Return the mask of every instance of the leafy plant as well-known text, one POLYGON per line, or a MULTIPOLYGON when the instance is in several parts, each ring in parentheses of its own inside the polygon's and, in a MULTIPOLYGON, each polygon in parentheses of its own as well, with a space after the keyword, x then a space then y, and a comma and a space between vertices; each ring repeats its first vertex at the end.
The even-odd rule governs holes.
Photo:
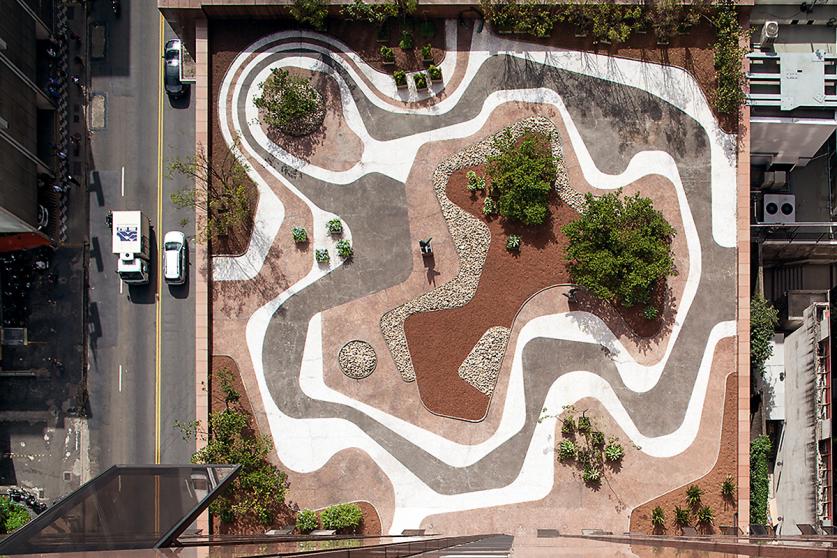
POLYGON ((746 97, 744 92, 745 76, 743 71, 742 60, 747 51, 740 46, 740 41, 743 31, 739 22, 736 4, 731 0, 722 0, 718 3, 713 20, 716 32, 716 41, 713 45, 715 67, 717 74, 717 88, 714 101, 715 106, 719 113, 732 115, 737 114, 746 97))
POLYGON ((466 175, 467 177, 468 183, 467 187, 470 192, 483 191, 485 190, 485 179, 481 177, 474 171, 468 171, 466 175))
POLYGON ((393 73, 393 77, 395 82, 397 86, 406 86, 406 73, 402 70, 395 70, 393 73))
POLYGON ((579 417, 577 423, 577 429, 579 433, 585 434, 590 432, 592 428, 592 424, 590 418, 583 413, 579 417))
POLYGON ((750 455, 750 524, 759 525, 767 525, 767 504, 769 487, 768 476, 768 459, 772 449, 772 444, 768 435, 760 435, 751 442, 750 455))
POLYGON ((480 5, 487 21, 490 22, 500 30, 511 31, 533 35, 539 37, 548 37, 559 18, 559 13, 554 6, 544 4, 534 0, 481 0, 480 5))
POLYGON ((385 62, 394 62, 394 53, 393 49, 385 45, 380 47, 380 54, 382 58, 385 62))
POLYGON ((329 253, 327 249, 315 249, 315 259, 317 263, 326 263, 330 261, 330 257, 329 253))
POLYGON ((690 511, 686 508, 680 508, 679 506, 675 506, 674 513, 674 522, 677 526, 681 527, 688 526, 690 518, 690 511))
POLYGON ((586 288, 599 298, 628 307, 648 303, 657 283, 676 273, 671 247, 671 240, 675 233, 674 229, 654 207, 650 199, 635 195, 622 199, 621 190, 599 197, 586 194, 586 207, 580 217, 561 228, 569 240, 566 257, 572 281, 586 288))
POLYGON ((696 513, 696 517, 698 524, 705 526, 712 525, 714 521, 714 513, 711 507, 707 505, 704 505, 699 508, 696 513))
POLYGON ((348 20, 357 21, 364 21, 370 23, 383 24, 387 18, 397 16, 399 11, 398 5, 394 3, 372 4, 368 4, 362 0, 355 0, 352 4, 345 5, 341 10, 341 15, 348 20))
POLYGON ((320 513, 320 518, 324 529, 334 529, 343 532, 349 532, 353 533, 357 530, 361 523, 363 518, 361 508, 356 504, 350 504, 339 504, 328 507, 320 513))
POLYGON ((611 3, 602 3, 590 7, 588 12, 592 17, 592 29, 593 35, 597 40, 618 43, 623 43, 627 41, 635 27, 635 23, 642 14, 641 7, 636 5, 626 5, 611 3))
POLYGON ((544 224, 548 215, 548 206, 549 196, 556 174, 556 167, 549 139, 541 134, 528 133, 522 137, 518 146, 509 133, 499 137, 495 143, 499 154, 490 156, 485 170, 492 180, 492 191, 498 195, 498 203, 499 213, 508 219, 529 225, 544 224))
POLYGON ((655 320, 658 316, 658 311, 656 307, 652 305, 647 305, 643 310, 643 317, 647 320, 651 321, 655 320))
POLYGON ((595 430, 590 433, 590 444, 594 447, 598 448, 602 448, 605 444, 605 438, 604 434, 600 431, 595 430))
POLYGON ((564 461, 569 461, 575 459, 577 454, 577 449, 575 444, 572 440, 564 439, 559 443, 558 450, 558 456, 559 460, 564 461))
POLYGON ((498 210, 497 204, 492 197, 486 197, 484 201, 483 207, 482 211, 485 216, 491 216, 496 214, 498 210))
POLYGON ((574 435, 576 428, 576 424, 574 419, 572 416, 568 416, 562 420, 561 432, 565 435, 574 435))
POLYGON ((734 481, 732 475, 727 475, 721 485, 721 492, 722 496, 726 499, 730 499, 734 498, 736 486, 734 481))
POLYGON ((618 462, 624 457, 625 451, 622 445, 614 441, 610 441, 607 445, 604 450, 604 456, 607 462, 618 462))
POLYGON ((342 221, 338 218, 333 218, 327 222, 326 227, 329 234, 335 235, 342 234, 343 230, 343 226, 342 221))
POLYGON ((399 42, 399 47, 403 50, 409 50, 414 48, 414 41, 413 34, 409 31, 404 30, 401 34, 401 38, 399 42))
POLYGON ((296 520, 296 529, 303 534, 307 534, 315 530, 319 527, 319 520, 316 512, 309 509, 303 509, 297 513, 296 520))
POLYGON ((351 258, 353 254, 353 249, 349 240, 345 239, 340 239, 336 244, 336 249, 339 256, 345 259, 351 258))
POLYGON ((428 67, 428 72, 432 81, 440 81, 442 78, 442 73, 440 68, 436 65, 430 64, 428 67))
POLYGON ((301 24, 308 24, 318 30, 323 30, 325 27, 325 23, 328 13, 327 3, 322 0, 294 0, 290 8, 290 15, 301 24))
POLYGON ((659 529, 665 526, 666 517, 664 511, 659 505, 652 510, 651 518, 651 522, 654 527, 659 529))
POLYGON ((778 323, 778 311, 760 294, 756 294, 751 300, 750 323, 750 345, 751 369, 760 374, 764 374, 766 361, 772 356, 772 347, 771 342, 773 338, 775 328, 778 323))
POLYGON ((304 243, 308 241, 308 237, 307 230, 303 227, 296 226, 292 228, 292 237, 295 243, 304 243))
POLYGON ((432 58, 432 48, 430 44, 426 44, 421 47, 421 55, 423 60, 431 60, 432 58))
POLYGON ((693 484, 688 487, 686 491, 686 502, 690 505, 688 506, 694 507, 700 504, 703 491, 698 485, 693 484))
POLYGON ((292 76, 286 69, 274 68, 268 78, 261 85, 261 95, 255 98, 255 106, 262 110, 265 123, 270 127, 277 128, 290 135, 302 135, 311 131, 305 124, 321 110, 321 97, 311 85, 310 80, 299 76, 292 76))
POLYGON ((518 235, 509 235, 506 242, 506 249, 509 251, 519 251, 521 244, 521 237, 518 235))
POLYGON ((417 89, 421 90, 427 88, 427 74, 421 72, 413 75, 413 79, 417 89))
POLYGON ((592 485, 598 484, 601 480, 602 472, 600 468, 592 464, 588 464, 583 468, 582 478, 585 483, 592 485))
POLYGON ((6 497, 0 497, 0 527, 3 533, 10 533, 18 529, 29 522, 31 518, 25 507, 13 501, 6 497))

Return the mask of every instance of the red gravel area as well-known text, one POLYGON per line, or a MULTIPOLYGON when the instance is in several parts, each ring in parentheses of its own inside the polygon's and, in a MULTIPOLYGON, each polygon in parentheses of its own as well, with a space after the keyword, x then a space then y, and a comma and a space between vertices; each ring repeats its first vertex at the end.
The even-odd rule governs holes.
MULTIPOLYGON (((733 516, 736 510, 735 502, 737 498, 725 499, 721 493, 721 485, 729 474, 736 480, 737 426, 736 422, 738 386, 737 374, 727 375, 720 446, 718 457, 713 469, 705 476, 671 491, 634 509, 630 521, 630 531, 642 532, 652 534, 680 534, 680 529, 674 526, 674 506, 686 507, 685 492, 689 485, 694 484, 702 488, 704 492, 701 498, 701 504, 710 506, 715 516, 714 526, 698 530, 708 534, 718 533, 720 525, 733 526, 733 516), (666 527, 656 532, 651 522, 651 511, 658 506, 662 508, 666 515, 666 527)), ((694 517, 691 524, 694 525, 694 517)))
MULTIPOLYGON (((405 322, 405 331, 416 374, 417 383, 422 401, 432 413, 468 420, 481 420, 486 414, 490 398, 457 376, 459 367, 487 329, 494 326, 510 326, 517 311, 529 296, 544 287, 570 281, 563 260, 567 240, 559 228, 579 216, 553 193, 550 202, 550 218, 543 226, 530 227, 509 223, 503 218, 493 218, 487 222, 492 238, 477 292, 467 305, 457 308, 411 315, 405 322), (519 235, 523 241, 519 254, 505 250, 506 238, 513 233, 519 235)), ((470 195, 467 189, 467 170, 476 170, 481 176, 485 175, 483 166, 459 170, 452 175, 447 186, 448 198, 474 216, 485 221, 482 211, 484 195, 470 195)))

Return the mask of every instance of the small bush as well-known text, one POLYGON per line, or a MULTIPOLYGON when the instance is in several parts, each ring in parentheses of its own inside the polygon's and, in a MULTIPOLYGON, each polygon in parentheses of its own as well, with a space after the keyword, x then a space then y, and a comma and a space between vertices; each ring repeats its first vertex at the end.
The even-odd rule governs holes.
POLYGON ((607 462, 617 462, 621 460, 624 456, 625 451, 622 445, 614 441, 610 441, 604 450, 604 456, 607 462))
POLYGON ((399 43, 399 47, 403 50, 408 50, 414 48, 414 41, 412 33, 408 31, 402 31, 401 36, 399 43))
POLYGON ((656 528, 664 528, 666 519, 664 510, 660 506, 656 506, 652 511, 651 517, 651 521, 652 525, 656 528))
POLYGON ((326 263, 330 261, 330 257, 329 253, 327 249, 315 249, 315 258, 316 262, 321 263, 326 263))
POLYGON ((405 86, 407 82, 406 81, 406 73, 402 70, 395 70, 393 73, 393 77, 395 82, 397 86, 405 86))
POLYGON ((430 44, 426 44, 421 47, 421 53, 423 60, 431 60, 432 58, 432 48, 430 44))
POLYGON ((693 484, 688 487, 686 491, 686 502, 690 505, 688 506, 694 507, 700 504, 703 491, 698 485, 693 484))
POLYGON ((751 441, 750 458, 750 524, 767 525, 767 503, 769 486, 768 471, 769 473, 768 459, 772 451, 772 444, 768 435, 762 435, 751 441))
POLYGON ((689 525, 690 513, 688 509, 682 508, 675 506, 674 513, 674 521, 677 526, 681 527, 689 525))
POLYGON ((329 507, 322 511, 320 515, 324 529, 334 529, 340 531, 356 532, 361 523, 363 518, 361 508, 356 504, 338 504, 329 507))
POLYGON ((647 305, 643 310, 643 315, 646 320, 652 321, 658 318, 658 311, 656 307, 651 305, 647 305))
POLYGON ((336 244, 336 249, 339 256, 345 259, 352 257, 353 253, 353 249, 349 240, 345 239, 340 239, 336 244))
POLYGON ((485 197, 484 203, 482 211, 485 216, 491 216, 497 214, 497 205, 493 198, 489 197, 485 197))
POLYGON ((561 432, 565 435, 574 435, 576 428, 575 420, 572 416, 568 416, 562 420, 561 432))
POLYGON ((324 30, 328 12, 327 3, 322 0, 294 0, 290 10, 291 16, 300 23, 308 24, 318 30, 324 30))
POLYGON ((605 438, 604 434, 600 431, 592 431, 590 434, 590 443, 593 447, 598 448, 602 448, 605 443, 605 438))
POLYGON ((427 88, 427 74, 423 73, 418 73, 413 76, 413 79, 417 89, 421 90, 427 88))
POLYGON ((393 49, 385 45, 380 47, 380 54, 383 60, 387 62, 394 62, 394 53, 393 49))
POLYGON ((734 483, 732 475, 727 475, 721 486, 721 493, 723 497, 727 499, 731 499, 734 497, 736 485, 734 483))
POLYGON ((519 251, 521 244, 521 237, 518 235, 511 235, 507 238, 506 245, 506 249, 509 251, 519 251))
POLYGON ((441 69, 437 66, 432 64, 428 66, 428 72, 432 81, 441 81, 442 75, 441 69))
POLYGON ((577 449, 575 444, 572 440, 564 439, 559 443, 558 450, 558 456, 560 461, 569 461, 575 459, 577 454, 577 449))
POLYGON ((0 531, 4 533, 11 533, 26 524, 31 520, 29 513, 24 506, 12 501, 9 498, 3 497, 0 500, 0 520, 2 523, 0 531))
POLYGON ((707 526, 713 524, 714 520, 714 513, 710 506, 704 505, 699 508, 696 514, 697 522, 703 526, 707 526))
POLYGON ((778 323, 778 311, 760 293, 751 298, 750 331, 751 370, 759 374, 763 374, 766 361, 772 356, 772 347, 771 342, 773 338, 775 328, 778 323))
POLYGON ((383 24, 387 18, 398 16, 398 8, 395 3, 373 4, 368 4, 361 0, 356 0, 351 4, 347 5, 342 8, 340 13, 345 18, 352 21, 363 21, 371 23, 383 24))
POLYGON ((316 513, 309 509, 304 509, 297 513, 296 520, 296 529, 303 534, 307 534, 319 527, 319 520, 316 513))
POLYGON ((305 228, 296 226, 292 228, 292 237, 295 243, 304 243, 308 241, 308 236, 307 232, 305 228))
POLYGON ((583 481, 588 484, 594 485, 598 484, 601 480, 602 473, 600 469, 596 466, 592 464, 589 464, 584 467, 583 471, 582 476, 583 481))
POLYGON ((474 171, 467 171, 468 187, 469 192, 484 191, 485 189, 485 179, 481 177, 474 171))
POLYGON ((328 233, 335 235, 343 233, 343 226, 342 222, 339 218, 335 218, 328 221, 326 225, 328 233))
POLYGON ((578 419, 577 424, 577 429, 580 433, 585 434, 590 432, 592 428, 592 424, 590 418, 583 413, 578 419))

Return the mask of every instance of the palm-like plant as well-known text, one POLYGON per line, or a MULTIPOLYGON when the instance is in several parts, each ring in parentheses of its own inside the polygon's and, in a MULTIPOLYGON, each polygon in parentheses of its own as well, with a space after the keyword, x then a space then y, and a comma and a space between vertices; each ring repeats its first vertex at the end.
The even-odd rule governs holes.
POLYGON ((569 461, 575 459, 577 454, 577 449, 575 444, 572 440, 564 439, 559 443, 558 450, 558 456, 560 461, 569 461))
POLYGON ((727 475, 721 486, 721 490, 722 496, 726 499, 731 499, 734 497, 736 486, 733 479, 732 475, 727 475))
POLYGON ((664 528, 666 519, 664 510, 660 506, 656 506, 652 511, 651 517, 651 521, 652 525, 656 528, 664 528))
POLYGON ((677 526, 681 527, 689 525, 690 513, 688 509, 682 508, 678 506, 675 506, 674 513, 674 521, 677 526))
POLYGON ((699 524, 705 526, 712 525, 714 521, 714 513, 710 506, 706 505, 699 508, 696 514, 696 517, 699 524))
POLYGON ((686 500, 690 507, 695 507, 700 504, 703 491, 699 486, 693 484, 689 486, 686 492, 686 500))

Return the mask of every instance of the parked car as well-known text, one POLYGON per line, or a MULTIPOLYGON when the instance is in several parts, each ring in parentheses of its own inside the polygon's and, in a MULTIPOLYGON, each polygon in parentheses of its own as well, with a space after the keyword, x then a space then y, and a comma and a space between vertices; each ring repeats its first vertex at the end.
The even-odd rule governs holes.
POLYGON ((188 85, 182 83, 181 78, 182 44, 179 39, 172 39, 166 43, 164 51, 164 85, 166 93, 173 99, 179 98, 186 93, 188 85))
POLYGON ((187 259, 188 249, 184 233, 177 231, 171 231, 166 233, 164 240, 164 254, 163 258, 164 274, 164 278, 167 283, 175 285, 181 285, 185 283, 187 278, 187 259))

